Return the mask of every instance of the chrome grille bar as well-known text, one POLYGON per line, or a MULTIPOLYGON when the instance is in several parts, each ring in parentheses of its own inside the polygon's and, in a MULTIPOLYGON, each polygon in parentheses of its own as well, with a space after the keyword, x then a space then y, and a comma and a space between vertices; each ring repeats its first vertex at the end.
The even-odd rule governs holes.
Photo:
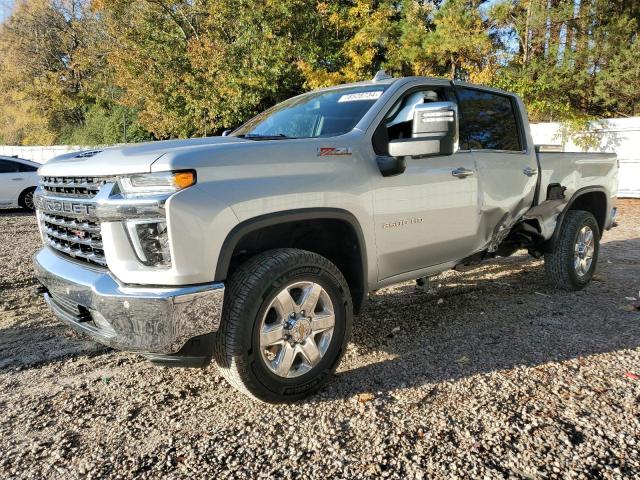
POLYGON ((45 234, 51 237, 68 242, 72 243, 76 243, 80 245, 84 245, 92 247, 94 249, 102 249, 102 242, 91 238, 84 238, 74 235, 69 235, 53 229, 49 227, 44 227, 45 234))
POLYGON ((100 233, 100 228, 98 224, 94 222, 86 221, 79 221, 75 218, 69 218, 62 216, 57 216, 44 213, 41 213, 41 217, 45 222, 53 225, 60 226, 68 228, 79 229, 87 232, 94 233, 100 233))
POLYGON ((74 258, 81 259, 91 263, 106 267, 107 265, 104 254, 93 253, 89 253, 78 248, 75 248, 69 245, 48 237, 45 237, 45 243, 55 249, 74 258))
POLYGON ((40 227, 46 244, 62 253, 74 258, 101 266, 106 266, 100 226, 96 218, 91 218, 78 219, 77 217, 59 213, 54 214, 50 213, 39 212, 40 227))
POLYGON ((113 181, 113 179, 102 177, 58 177, 46 176, 41 178, 40 185, 45 192, 51 193, 61 197, 80 198, 93 198, 98 194, 102 186, 109 181, 113 181))

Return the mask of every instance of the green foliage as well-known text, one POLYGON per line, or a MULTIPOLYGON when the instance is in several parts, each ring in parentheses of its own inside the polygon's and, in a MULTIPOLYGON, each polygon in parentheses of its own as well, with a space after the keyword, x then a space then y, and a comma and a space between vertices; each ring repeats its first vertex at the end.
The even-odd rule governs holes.
POLYGON ((152 140, 152 136, 138 123, 136 113, 127 107, 120 105, 114 105, 110 107, 99 105, 93 105, 88 107, 84 113, 82 125, 78 126, 67 125, 62 131, 58 142, 63 144, 96 146, 110 144, 138 142, 152 140))
POLYGON ((280 100, 312 88, 371 78, 380 67, 396 75, 424 75, 467 80, 517 92, 525 101, 532 121, 554 120, 566 122, 569 131, 593 118, 638 115, 637 93, 640 89, 640 4, 626 0, 314 0, 18 0, 12 15, 0 27, 0 138, 9 143, 75 143, 91 145, 123 142, 126 122, 127 141, 208 135, 236 125, 280 100))

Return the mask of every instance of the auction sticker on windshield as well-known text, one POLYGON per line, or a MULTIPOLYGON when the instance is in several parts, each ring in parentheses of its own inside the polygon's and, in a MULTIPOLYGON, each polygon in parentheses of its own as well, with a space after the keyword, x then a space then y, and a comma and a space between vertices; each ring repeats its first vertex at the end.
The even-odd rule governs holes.
POLYGON ((338 100, 338 103, 342 103, 356 101, 362 101, 377 100, 382 95, 383 91, 371 91, 369 92, 362 92, 342 95, 338 100))

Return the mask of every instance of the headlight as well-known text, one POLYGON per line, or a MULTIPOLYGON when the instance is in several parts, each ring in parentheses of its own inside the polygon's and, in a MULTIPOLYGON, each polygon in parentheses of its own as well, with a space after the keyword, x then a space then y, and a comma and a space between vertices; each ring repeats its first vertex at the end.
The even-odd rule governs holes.
POLYGON ((169 268, 171 265, 171 255, 170 251, 167 224, 165 220, 134 220, 126 222, 128 233, 132 244, 139 260, 145 265, 154 267, 169 268))
POLYGON ((172 193, 191 186, 196 183, 196 173, 192 170, 184 170, 186 171, 165 172, 145 174, 137 174, 120 177, 118 181, 119 187, 122 194, 126 198, 172 193))

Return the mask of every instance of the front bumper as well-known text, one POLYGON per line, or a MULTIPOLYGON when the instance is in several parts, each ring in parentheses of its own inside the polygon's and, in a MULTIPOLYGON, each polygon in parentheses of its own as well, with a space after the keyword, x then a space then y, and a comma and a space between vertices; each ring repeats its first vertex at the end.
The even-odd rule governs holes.
POLYGON ((172 354, 178 352, 190 338, 218 331, 220 323, 224 293, 224 283, 218 283, 181 287, 148 287, 124 285, 119 282, 106 270, 89 268, 64 258, 48 247, 44 247, 33 257, 37 277, 45 289, 45 299, 57 317, 76 330, 86 334, 99 342, 117 349, 143 353, 172 354))

